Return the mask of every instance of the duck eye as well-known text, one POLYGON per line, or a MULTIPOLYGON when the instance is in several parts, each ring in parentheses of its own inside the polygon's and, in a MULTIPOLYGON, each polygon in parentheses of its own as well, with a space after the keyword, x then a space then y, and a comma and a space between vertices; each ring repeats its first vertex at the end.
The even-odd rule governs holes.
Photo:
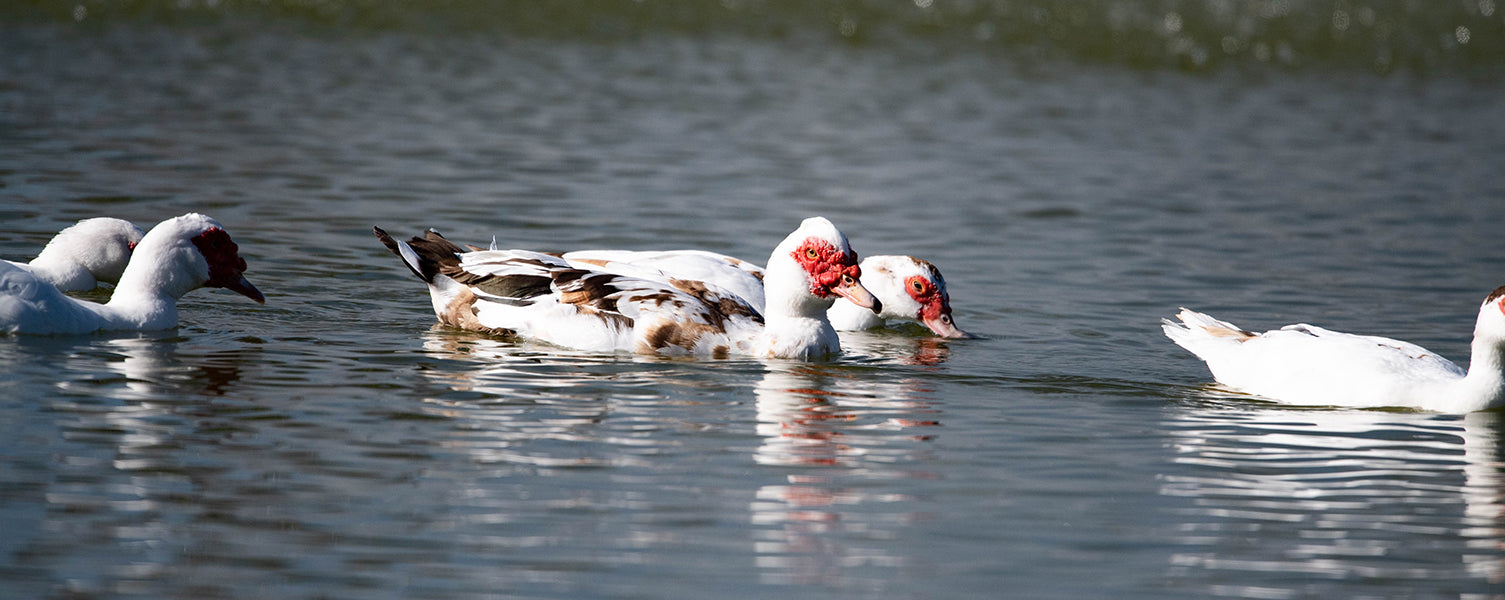
POLYGON ((812 260, 819 259, 819 253, 813 248, 807 248, 805 252, 806 257, 812 260))
POLYGON ((911 284, 912 287, 916 293, 923 293, 925 289, 925 284, 921 281, 917 279, 912 281, 911 284))

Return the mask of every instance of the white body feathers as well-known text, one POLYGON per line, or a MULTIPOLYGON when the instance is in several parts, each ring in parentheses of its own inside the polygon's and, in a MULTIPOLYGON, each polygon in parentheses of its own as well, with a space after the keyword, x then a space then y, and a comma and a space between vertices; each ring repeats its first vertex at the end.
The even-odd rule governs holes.
POLYGON ((1505 304, 1505 288, 1500 288, 1481 305, 1475 329, 1470 364, 1467 370, 1417 345, 1387 338, 1340 333, 1302 323, 1262 333, 1247 332, 1233 325, 1184 308, 1178 315, 1179 323, 1166 319, 1161 322, 1165 335, 1203 360, 1219 383, 1244 392, 1289 404, 1355 407, 1403 407, 1442 412, 1469 412, 1505 404, 1505 304))

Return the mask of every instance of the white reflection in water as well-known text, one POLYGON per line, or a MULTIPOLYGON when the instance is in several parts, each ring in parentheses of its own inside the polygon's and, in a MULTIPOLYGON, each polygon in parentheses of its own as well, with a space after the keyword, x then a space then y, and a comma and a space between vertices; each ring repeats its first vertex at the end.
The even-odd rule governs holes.
MULTIPOLYGON (((907 564, 888 541, 903 537, 910 524, 923 517, 906 482, 938 477, 924 466, 927 441, 938 431, 940 410, 926 383, 875 363, 938 364, 946 359, 945 343, 894 337, 872 337, 864 352, 830 364, 783 361, 690 361, 620 355, 585 354, 435 330, 426 335, 425 348, 435 357, 462 361, 458 369, 426 369, 425 378, 441 387, 425 403, 436 411, 467 423, 465 429, 439 442, 495 469, 492 483, 504 481, 520 466, 555 475, 547 488, 528 491, 530 501, 549 497, 556 504, 529 509, 524 501, 506 499, 508 489, 473 485, 458 502, 474 505, 503 522, 536 509, 570 527, 589 529, 596 545, 618 547, 622 552, 598 554, 594 561, 645 560, 630 556, 652 546, 656 554, 710 546, 725 551, 724 532, 711 539, 652 522, 666 514, 694 515, 715 522, 746 520, 738 534, 747 535, 759 580, 769 583, 856 586, 883 580, 872 573, 907 564), (706 453, 712 470, 739 471, 755 464, 768 469, 748 475, 683 478, 684 473, 664 472, 665 453, 706 453), (580 466, 613 469, 613 487, 570 489, 560 483, 559 469, 580 466), (693 506, 696 498, 751 498, 746 506, 693 506), (554 513, 563 502, 577 502, 580 509, 559 516, 554 513), (741 412, 749 386, 756 405, 752 414, 741 412), (750 438, 747 454, 727 453, 750 438)), ((471 532, 490 531, 489 543, 513 544, 511 528, 473 518, 463 525, 471 532)), ((578 543, 543 533, 536 538, 553 547, 578 543)))
MULTIPOLYGON (((60 361, 55 396, 46 399, 50 413, 57 416, 60 437, 68 442, 52 460, 59 474, 46 484, 44 518, 40 525, 41 537, 26 541, 38 555, 81 553, 72 561, 61 561, 54 574, 76 591, 125 591, 155 579, 171 567, 185 542, 173 519, 175 506, 160 499, 167 493, 180 498, 195 486, 182 449, 192 444, 209 411, 200 407, 204 396, 219 396, 241 376, 236 355, 182 357, 178 342, 144 337, 81 340, 77 347, 57 349, 67 360, 60 361), (88 554, 90 548, 104 549, 106 556, 88 554), (113 562, 117 556, 130 556, 127 562, 113 562)), ((25 540, 27 533, 11 532, 25 540)))
POLYGON ((424 347, 431 355, 468 362, 474 366, 457 370, 424 370, 425 378, 447 390, 425 401, 444 416, 464 419, 473 433, 448 437, 440 444, 465 451, 475 462, 554 467, 578 467, 637 464, 632 451, 616 452, 652 443, 601 424, 616 407, 652 393, 655 376, 651 369, 635 370, 632 357, 582 353, 532 346, 446 331, 437 327, 426 334, 424 347))
POLYGON ((1505 581, 1505 464, 1500 460, 1501 414, 1476 412, 1462 417, 1366 411, 1239 411, 1217 409, 1176 412, 1168 423, 1177 467, 1162 476, 1161 494, 1188 499, 1175 541, 1185 548, 1171 555, 1172 576, 1206 580, 1217 595, 1286 598, 1320 593, 1321 581, 1429 582, 1458 581, 1456 590, 1489 590, 1505 581))
POLYGON ((883 373, 845 371, 829 365, 777 362, 769 364, 764 378, 757 384, 757 432, 762 440, 753 458, 761 465, 788 468, 784 483, 761 486, 750 508, 755 534, 756 563, 769 583, 849 585, 856 569, 903 567, 905 559, 885 551, 881 540, 893 539, 922 515, 913 509, 915 498, 882 485, 873 485, 874 480, 931 479, 937 475, 914 465, 922 442, 931 438, 930 428, 940 425, 931 392, 916 379, 889 380, 883 373))
POLYGON ((78 420, 71 426, 79 435, 107 437, 118 447, 117 464, 141 452, 171 446, 175 437, 189 433, 182 430, 183 416, 194 414, 193 404, 201 397, 222 395, 241 376, 237 355, 198 357, 186 361, 179 353, 178 343, 144 337, 96 340, 87 350, 102 359, 87 364, 118 375, 113 378, 99 378, 91 373, 84 379, 63 377, 54 385, 64 393, 51 401, 56 409, 74 416, 78 420))

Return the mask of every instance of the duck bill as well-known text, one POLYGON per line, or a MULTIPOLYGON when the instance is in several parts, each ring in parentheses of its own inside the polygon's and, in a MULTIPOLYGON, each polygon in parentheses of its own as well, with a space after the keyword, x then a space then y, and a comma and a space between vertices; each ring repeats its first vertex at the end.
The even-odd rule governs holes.
POLYGON ((260 304, 265 304, 265 296, 252 283, 243 276, 234 281, 222 285, 224 288, 235 292, 253 300, 260 304))
POLYGON ((849 285, 844 284, 829 289, 834 293, 860 307, 871 309, 876 315, 882 311, 882 304, 876 297, 858 282, 855 281, 849 285))
POLYGON ((921 322, 938 336, 945 338, 956 339, 975 339, 976 336, 960 329, 955 325, 953 320, 947 314, 941 317, 933 319, 925 319, 921 322))

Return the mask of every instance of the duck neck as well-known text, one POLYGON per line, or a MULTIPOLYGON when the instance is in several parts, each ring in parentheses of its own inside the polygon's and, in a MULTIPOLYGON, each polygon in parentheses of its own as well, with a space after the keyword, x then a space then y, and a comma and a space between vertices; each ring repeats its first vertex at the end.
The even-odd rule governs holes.
POLYGON ((774 357, 787 358, 810 358, 839 353, 839 343, 836 331, 826 317, 826 312, 833 303, 833 298, 821 298, 800 287, 808 285, 802 269, 795 265, 782 265, 776 254, 765 274, 765 325, 761 353, 774 357))
POLYGON ((1505 405, 1505 341, 1489 336, 1476 336, 1471 345, 1471 356, 1468 372, 1463 381, 1464 391, 1459 395, 1466 399, 1468 406, 1458 407, 1463 410, 1478 410, 1505 405))
POLYGON ((178 244, 149 244, 145 241, 136 250, 121 277, 107 306, 116 318, 140 328, 168 328, 177 325, 176 301, 181 297, 202 284, 186 274, 181 264, 191 264, 194 259, 203 260, 193 255, 196 249, 178 244))
POLYGON ((868 329, 882 326, 886 321, 871 310, 860 307, 848 301, 840 300, 834 303, 827 313, 829 320, 836 329, 850 331, 868 329))
POLYGON ((796 265, 775 265, 774 261, 770 261, 770 266, 765 275, 765 320, 771 324, 775 319, 815 319, 826 323, 826 312, 833 304, 834 298, 830 297, 822 298, 801 287, 808 285, 802 270, 796 265))

